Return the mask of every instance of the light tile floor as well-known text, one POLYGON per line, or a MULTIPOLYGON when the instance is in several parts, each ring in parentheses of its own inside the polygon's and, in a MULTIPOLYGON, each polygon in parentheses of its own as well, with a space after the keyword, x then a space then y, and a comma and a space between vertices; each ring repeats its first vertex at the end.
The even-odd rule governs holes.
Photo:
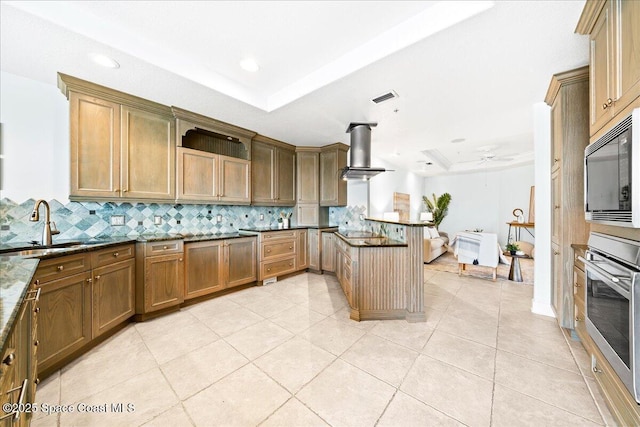
POLYGON ((254 287, 188 307, 176 313, 128 327, 44 381, 38 388, 37 402, 72 407, 73 413, 36 414, 32 426, 270 426, 421 426, 444 425, 495 426, 579 426, 614 425, 589 369, 589 360, 580 343, 572 340, 558 327, 554 319, 530 313, 532 287, 502 280, 494 281, 425 270, 425 297, 428 322, 411 324, 405 321, 355 322, 348 318, 347 303, 334 275, 301 274, 264 287, 254 287), (123 403, 122 412, 113 411, 111 405, 123 403))

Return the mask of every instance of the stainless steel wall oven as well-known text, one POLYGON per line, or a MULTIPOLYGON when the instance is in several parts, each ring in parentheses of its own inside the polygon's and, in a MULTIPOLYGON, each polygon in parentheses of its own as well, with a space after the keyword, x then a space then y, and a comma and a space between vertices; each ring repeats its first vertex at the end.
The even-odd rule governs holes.
POLYGON ((586 326, 589 334, 602 353, 636 400, 640 403, 640 332, 640 242, 599 233, 591 232, 588 244, 589 249, 586 253, 587 259, 582 259, 586 269, 586 326))

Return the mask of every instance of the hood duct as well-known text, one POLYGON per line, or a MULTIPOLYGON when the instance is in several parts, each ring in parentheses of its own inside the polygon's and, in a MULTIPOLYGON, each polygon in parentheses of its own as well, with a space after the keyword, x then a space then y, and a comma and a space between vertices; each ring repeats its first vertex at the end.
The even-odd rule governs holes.
POLYGON ((377 123, 350 123, 346 131, 348 133, 350 133, 350 166, 345 167, 341 173, 341 178, 345 180, 351 179, 366 180, 382 172, 386 172, 384 168, 377 168, 371 167, 371 128, 377 126, 377 123))

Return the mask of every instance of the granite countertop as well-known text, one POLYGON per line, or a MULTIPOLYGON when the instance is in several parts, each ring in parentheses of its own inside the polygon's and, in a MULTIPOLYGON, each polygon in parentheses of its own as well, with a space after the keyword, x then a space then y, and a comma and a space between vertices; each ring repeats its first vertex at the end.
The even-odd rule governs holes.
POLYGON ((252 237, 252 236, 236 232, 234 233, 221 233, 199 234, 184 234, 184 242, 189 243, 205 241, 219 240, 223 240, 247 237, 252 237))
POLYGON ((39 262, 38 259, 32 259, 20 257, 9 257, 0 255, 0 350, 4 348, 10 330, 16 317, 19 313, 19 309, 23 301, 39 262))
POLYGON ((409 245, 403 242, 389 239, 385 237, 366 232, 345 232, 346 236, 339 232, 334 233, 349 245, 353 247, 406 247, 409 245))
POLYGON ((366 218, 366 220, 393 224, 418 227, 433 226, 433 224, 432 223, 428 223, 417 221, 402 221, 400 220, 396 221, 374 218, 366 218))
POLYGON ((256 227, 242 228, 241 227, 240 232, 244 231, 247 232, 262 232, 281 231, 301 229, 306 229, 311 228, 313 227, 303 226, 292 226, 285 228, 280 228, 276 226, 266 226, 264 227, 256 227))

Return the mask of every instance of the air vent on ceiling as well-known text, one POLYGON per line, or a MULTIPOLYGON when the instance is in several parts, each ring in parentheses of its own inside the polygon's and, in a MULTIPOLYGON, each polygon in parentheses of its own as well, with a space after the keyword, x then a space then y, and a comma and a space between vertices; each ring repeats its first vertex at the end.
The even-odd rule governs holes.
POLYGON ((371 101, 377 104, 386 101, 390 99, 397 98, 398 94, 394 91, 391 91, 384 94, 374 98, 371 101))

